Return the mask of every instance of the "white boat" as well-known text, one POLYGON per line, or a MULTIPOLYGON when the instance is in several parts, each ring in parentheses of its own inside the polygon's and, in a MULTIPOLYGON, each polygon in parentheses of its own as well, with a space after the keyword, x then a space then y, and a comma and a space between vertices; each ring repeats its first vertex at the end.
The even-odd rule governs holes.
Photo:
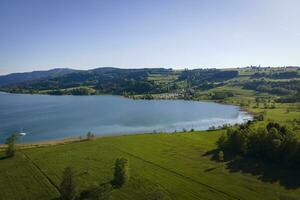
POLYGON ((24 132, 19 133, 20 136, 25 136, 27 134, 24 132))

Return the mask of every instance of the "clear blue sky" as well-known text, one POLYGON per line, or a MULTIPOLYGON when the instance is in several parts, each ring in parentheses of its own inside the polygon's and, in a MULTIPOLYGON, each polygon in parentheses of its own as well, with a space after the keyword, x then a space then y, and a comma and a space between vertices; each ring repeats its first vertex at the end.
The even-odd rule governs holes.
POLYGON ((295 65, 300 65, 300 0, 294 0, 135 0, 0 0, 0 74, 58 67, 69 67, 83 69, 105 66, 126 67, 171 67, 175 68, 216 67, 232 67, 252 65, 272 66, 295 65))

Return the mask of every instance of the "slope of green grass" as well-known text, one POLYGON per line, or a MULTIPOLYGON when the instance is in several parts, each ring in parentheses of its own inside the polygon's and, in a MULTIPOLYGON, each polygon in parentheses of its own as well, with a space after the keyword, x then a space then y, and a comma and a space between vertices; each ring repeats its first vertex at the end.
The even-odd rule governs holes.
POLYGON ((129 159, 131 179, 123 188, 112 191, 112 199, 116 200, 123 199, 150 199, 152 192, 158 189, 172 199, 278 199, 280 195, 286 195, 294 197, 300 196, 300 182, 293 182, 293 171, 280 169, 272 165, 263 165, 255 161, 243 160, 237 160, 220 163, 213 160, 209 153, 215 149, 215 143, 222 131, 200 132, 169 134, 147 134, 99 138, 93 141, 81 142, 49 147, 20 150, 15 158, 0 160, 1 177, 0 181, 1 199, 52 199, 58 196, 57 187, 61 180, 61 175, 64 168, 70 166, 75 169, 79 192, 87 188, 95 182, 104 183, 112 180, 113 165, 116 158, 125 157, 129 159), (243 163, 248 163, 244 167, 243 163), (273 174, 268 174, 269 170, 273 174))
POLYGON ((50 182, 47 178, 26 156, 19 152, 14 158, 4 159, 0 159, 0 199, 7 200, 14 199, 19 200, 28 199, 51 199, 59 194, 57 190, 50 182))

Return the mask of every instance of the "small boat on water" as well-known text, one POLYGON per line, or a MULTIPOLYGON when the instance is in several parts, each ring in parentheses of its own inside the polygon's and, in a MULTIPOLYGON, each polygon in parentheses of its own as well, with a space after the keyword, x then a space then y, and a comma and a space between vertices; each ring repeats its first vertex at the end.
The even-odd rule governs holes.
POLYGON ((22 130, 21 128, 18 134, 20 136, 26 136, 27 134, 27 133, 23 131, 23 127, 22 130))
POLYGON ((20 132, 19 135, 21 136, 25 136, 27 134, 24 132, 20 132))
POLYGON ((24 132, 19 133, 20 136, 25 136, 27 134, 24 132))

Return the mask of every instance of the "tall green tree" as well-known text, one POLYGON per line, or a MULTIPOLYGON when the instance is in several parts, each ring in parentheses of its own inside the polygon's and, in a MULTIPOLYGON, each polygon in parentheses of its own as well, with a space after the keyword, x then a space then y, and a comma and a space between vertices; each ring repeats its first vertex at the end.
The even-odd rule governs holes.
POLYGON ((73 168, 68 167, 66 168, 65 168, 63 173, 61 185, 60 183, 60 186, 61 200, 74 200, 76 196, 76 187, 75 182, 74 173, 72 169, 73 168))
POLYGON ((94 134, 90 132, 88 132, 87 135, 87 140, 92 140, 94 138, 94 134))
POLYGON ((124 185, 129 179, 129 161, 127 159, 123 158, 119 158, 115 160, 114 175, 113 183, 115 187, 120 187, 124 185))
POLYGON ((7 148, 5 152, 7 157, 13 157, 15 154, 16 149, 15 147, 15 143, 17 140, 17 134, 12 134, 11 136, 7 138, 5 144, 7 144, 7 148))

